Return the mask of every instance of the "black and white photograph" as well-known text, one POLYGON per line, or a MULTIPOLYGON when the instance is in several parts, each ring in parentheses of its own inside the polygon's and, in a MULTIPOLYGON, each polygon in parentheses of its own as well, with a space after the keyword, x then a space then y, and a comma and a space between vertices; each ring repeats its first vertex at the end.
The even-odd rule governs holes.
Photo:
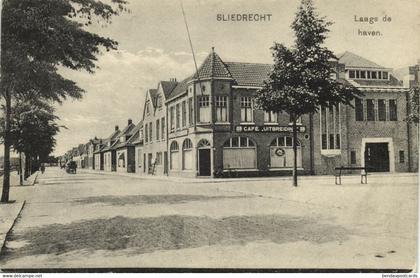
POLYGON ((7 278, 20 273, 86 273, 191 272, 230 273, 234 272, 327 273, 392 273, 412 277, 418 270, 418 197, 420 94, 420 0, 132 0, 1 0, 0 139, 0 274, 7 278))

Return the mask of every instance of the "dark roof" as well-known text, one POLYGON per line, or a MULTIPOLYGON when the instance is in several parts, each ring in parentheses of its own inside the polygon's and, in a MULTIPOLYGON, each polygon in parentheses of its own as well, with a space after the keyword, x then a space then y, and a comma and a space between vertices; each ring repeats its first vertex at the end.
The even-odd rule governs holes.
POLYGON ((187 88, 187 84, 191 79, 192 81, 192 77, 189 77, 185 79, 177 84, 176 86, 172 91, 169 98, 171 98, 171 99, 183 94, 184 93, 186 92, 187 88))
MULTIPOLYGON (((120 132, 120 137, 123 136, 130 136, 130 137, 135 133, 133 133, 136 127, 137 126, 131 123, 132 124, 127 125, 121 133, 120 132)), ((118 138, 111 148, 113 149, 117 149, 123 147, 127 145, 127 140, 123 142, 120 142, 120 138, 118 138)))
POLYGON ((344 52, 344 53, 337 55, 338 60, 339 58, 339 63, 342 63, 346 65, 346 67, 353 67, 368 68, 385 69, 384 67, 364 58, 358 55, 348 51, 344 52))
POLYGON ((268 64, 250 63, 232 62, 225 62, 231 74, 235 81, 236 85, 243 86, 262 86, 264 81, 267 77, 271 70, 272 65, 268 64))
POLYGON ((160 81, 160 83, 162 87, 163 92, 165 96, 165 98, 169 98, 168 97, 172 91, 176 86, 179 83, 175 81, 160 81))
POLYGON ((140 130, 143 126, 143 122, 141 121, 140 121, 133 130, 133 134, 129 139, 127 142, 127 144, 131 145, 135 145, 141 143, 142 141, 139 136, 140 136, 140 130))
MULTIPOLYGON (((201 65, 198 70, 198 74, 199 78, 232 78, 231 74, 228 69, 226 65, 218 55, 212 50, 210 54, 209 54, 201 65)), ((197 73, 196 73, 192 76, 197 79, 197 73)))

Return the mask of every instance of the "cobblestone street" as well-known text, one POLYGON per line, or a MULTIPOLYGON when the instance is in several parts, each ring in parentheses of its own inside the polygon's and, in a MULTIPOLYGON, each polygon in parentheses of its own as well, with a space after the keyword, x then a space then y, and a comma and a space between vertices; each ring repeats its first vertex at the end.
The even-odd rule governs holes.
POLYGON ((26 204, 12 231, 0 256, 0 268, 121 267, 192 267, 291 268, 295 267, 306 268, 411 268, 415 267, 417 222, 417 176, 410 174, 369 176, 369 184, 363 185, 359 183, 360 176, 343 176, 343 185, 334 185, 334 177, 302 177, 298 188, 292 188, 290 178, 236 179, 226 181, 189 179, 173 181, 82 172, 72 176, 57 168, 48 168, 46 172, 38 177, 39 183, 32 187, 12 187, 11 198, 20 201, 26 200, 26 204))

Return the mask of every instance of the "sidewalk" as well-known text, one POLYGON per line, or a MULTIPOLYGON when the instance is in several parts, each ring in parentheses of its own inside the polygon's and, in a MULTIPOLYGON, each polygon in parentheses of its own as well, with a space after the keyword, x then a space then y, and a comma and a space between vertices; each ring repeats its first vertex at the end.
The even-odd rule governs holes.
MULTIPOLYGON (((259 177, 222 178, 200 177, 188 177, 166 176, 141 175, 134 173, 109 172, 86 169, 78 169, 78 172, 85 173, 89 173, 101 175, 106 175, 123 176, 140 179, 155 180, 167 181, 181 183, 217 183, 240 182, 276 181, 292 181, 292 176, 281 176, 259 177)), ((332 175, 315 175, 313 176, 307 175, 298 176, 298 180, 303 182, 320 181, 324 181, 329 184, 335 185, 335 177, 332 175)), ((380 177, 390 177, 394 178, 399 177, 404 177, 416 175, 418 173, 368 173, 368 181, 380 177)), ((350 182, 354 183, 355 180, 360 181, 360 175, 353 174, 353 175, 342 175, 343 185, 350 182)))
MULTIPOLYGON (((15 222, 23 208, 25 204, 25 200, 19 200, 12 203, 0 203, 0 255, 4 246, 7 235, 12 228, 15 222)), ((31 186, 35 184, 38 176, 38 172, 36 172, 25 180, 22 186, 19 185, 19 176, 16 172, 12 172, 10 177, 10 181, 11 187, 15 187, 31 186)), ((1 176, 0 181, 2 185, 3 179, 1 176)), ((0 185, 0 189, 2 188, 0 185)))

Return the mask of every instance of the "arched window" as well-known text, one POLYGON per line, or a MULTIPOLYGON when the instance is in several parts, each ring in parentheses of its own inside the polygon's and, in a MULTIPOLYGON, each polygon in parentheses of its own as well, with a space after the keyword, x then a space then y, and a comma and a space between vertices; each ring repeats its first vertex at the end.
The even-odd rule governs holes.
POLYGON ((202 141, 201 139, 197 145, 197 148, 207 148, 211 147, 211 145, 209 141, 205 139, 202 139, 202 141))
POLYGON ((224 143, 223 148, 223 165, 224 169, 255 169, 257 166, 257 158, 256 145, 254 141, 247 137, 238 137, 240 136, 230 138, 224 143))
MULTIPOLYGON (((293 167, 294 154, 293 151, 293 137, 289 136, 281 136, 276 138, 271 142, 270 147, 270 168, 289 168, 293 167)), ((302 167, 302 162, 301 145, 299 141, 297 141, 297 167, 302 167)))
POLYGON ((175 141, 173 141, 170 146, 170 169, 174 170, 178 170, 179 168, 179 147, 177 142, 175 141))
POLYGON ((183 155, 182 160, 183 169, 185 170, 189 170, 193 169, 193 150, 192 152, 193 145, 191 140, 187 138, 183 141, 182 148, 183 155))

